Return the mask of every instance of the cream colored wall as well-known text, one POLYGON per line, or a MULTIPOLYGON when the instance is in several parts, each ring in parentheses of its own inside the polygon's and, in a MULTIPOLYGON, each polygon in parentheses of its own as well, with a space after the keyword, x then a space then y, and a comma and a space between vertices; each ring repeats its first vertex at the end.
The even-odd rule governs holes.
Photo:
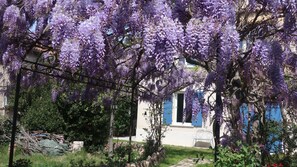
MULTIPOLYGON (((213 147, 214 145, 213 140, 210 139, 213 139, 208 137, 206 138, 203 136, 210 136, 213 132, 204 128, 198 128, 190 126, 168 126, 166 131, 164 135, 165 136, 162 140, 162 144, 174 145, 181 146, 189 147, 193 147, 197 138, 201 141, 205 141, 209 142, 213 147)), ((136 141, 145 141, 146 137, 146 132, 142 129, 141 128, 137 128, 136 133, 136 141)))
MULTIPOLYGON (((195 141, 197 138, 202 140, 199 141, 209 141, 212 146, 214 146, 214 144, 213 140, 207 140, 205 139, 213 138, 212 135, 212 126, 211 119, 213 114, 210 114, 207 119, 203 122, 202 127, 193 127, 191 124, 187 123, 189 124, 176 123, 174 120, 176 117, 174 112, 173 114, 173 119, 172 125, 168 126, 167 125, 167 129, 165 133, 165 137, 162 139, 162 143, 165 144, 183 146, 192 147, 195 145, 195 141)), ((147 136, 147 132, 143 129, 145 128, 149 128, 148 120, 147 116, 149 112, 148 107, 149 109, 149 103, 147 102, 139 102, 138 105, 138 115, 137 120, 136 135, 135 140, 138 141, 145 141, 145 140, 147 136)), ((173 102, 173 110, 176 110, 176 103, 174 99, 173 102)), ((224 132, 224 125, 222 125, 221 132, 221 136, 224 132)))

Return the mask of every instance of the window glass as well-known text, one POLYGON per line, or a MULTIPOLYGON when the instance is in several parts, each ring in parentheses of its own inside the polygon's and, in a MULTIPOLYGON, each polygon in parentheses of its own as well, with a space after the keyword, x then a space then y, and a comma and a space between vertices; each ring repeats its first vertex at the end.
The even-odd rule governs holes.
MULTIPOLYGON (((177 118, 176 122, 183 122, 183 117, 185 105, 185 98, 184 93, 178 93, 177 96, 177 118)), ((191 123, 192 121, 192 113, 186 113, 185 118, 186 118, 185 121, 187 123, 191 123)))
POLYGON ((184 101, 184 95, 183 93, 179 93, 178 95, 177 93, 177 122, 181 122, 183 121, 183 117, 184 101))

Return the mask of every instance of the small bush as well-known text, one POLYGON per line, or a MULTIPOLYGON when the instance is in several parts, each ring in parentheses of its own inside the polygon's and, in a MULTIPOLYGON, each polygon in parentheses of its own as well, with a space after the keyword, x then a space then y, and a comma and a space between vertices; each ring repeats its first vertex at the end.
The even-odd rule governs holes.
MULTIPOLYGON (((126 112, 129 111, 130 111, 130 105, 131 105, 130 101, 130 97, 125 97, 127 98, 122 98, 117 101, 117 105, 115 110, 114 127, 114 135, 117 136, 127 136, 129 135, 130 119, 130 112, 126 112)), ((134 109, 137 109, 137 106, 134 106, 134 109)), ((134 111, 134 113, 136 112, 138 111, 134 111)), ((135 135, 133 130, 133 134, 135 135)), ((134 124, 133 126, 135 126, 134 124)))
POLYGON ((137 145, 135 145, 129 146, 129 145, 125 143, 121 143, 120 145, 114 146, 114 151, 112 157, 108 156, 108 153, 106 153, 107 166, 125 167, 128 161, 128 157, 130 150, 131 152, 131 156, 130 158, 131 162, 136 162, 140 160, 140 155, 139 150, 138 150, 133 147, 137 145))
MULTIPOLYGON (((59 95, 54 103, 51 97, 52 84, 48 84, 32 88, 24 89, 21 94, 19 102, 20 120, 21 124, 28 130, 41 130, 53 133, 63 133, 66 139, 70 141, 80 140, 84 142, 84 146, 86 150, 92 152, 104 147, 107 141, 109 131, 108 127, 109 117, 109 113, 105 112, 95 99, 94 101, 82 98, 76 99, 72 99, 71 96, 72 89, 59 95)), ((8 101, 13 102, 13 94, 8 101)), ((83 87, 82 85, 78 85, 78 87, 83 87)), ((12 102, 10 106, 13 106, 12 102)))
POLYGON ((128 161, 127 155, 128 155, 130 148, 128 145, 121 145, 115 148, 112 156, 110 158, 107 153, 106 155, 107 161, 107 165, 110 166, 125 167, 125 166, 128 161))
POLYGON ((28 159, 19 159, 14 162, 13 163, 13 167, 31 167, 32 166, 32 162, 28 159))
POLYGON ((71 160, 70 163, 70 167, 96 167, 99 166, 95 164, 97 163, 93 160, 83 159, 73 159, 75 160, 71 160))
POLYGON ((11 121, 6 117, 2 116, 0 116, 0 144, 8 143, 10 140, 12 125, 11 121))
POLYGON ((27 130, 41 130, 49 132, 61 133, 63 132, 64 122, 55 104, 52 102, 51 97, 51 87, 48 85, 45 86, 42 86, 31 89, 26 90, 22 95, 20 100, 22 101, 26 101, 24 105, 23 103, 23 106, 21 102, 22 116, 20 120, 21 120, 22 125, 24 125, 27 130))
POLYGON ((144 150, 143 159, 145 159, 149 156, 158 151, 158 149, 159 149, 157 144, 155 140, 148 138, 146 141, 145 145, 144 143, 144 150))
POLYGON ((89 152, 93 152, 97 151, 102 148, 107 142, 108 137, 109 133, 109 114, 104 111, 98 103, 80 100, 78 101, 70 101, 67 96, 58 99, 57 101, 58 109, 64 121, 65 125, 65 129, 64 133, 67 140, 72 141, 81 140, 79 141, 84 141, 84 148, 89 152))
POLYGON ((261 166, 260 147, 257 145, 250 146, 240 143, 242 142, 237 142, 237 147, 236 149, 232 149, 229 147, 219 147, 219 156, 215 166, 222 167, 256 167, 261 166))

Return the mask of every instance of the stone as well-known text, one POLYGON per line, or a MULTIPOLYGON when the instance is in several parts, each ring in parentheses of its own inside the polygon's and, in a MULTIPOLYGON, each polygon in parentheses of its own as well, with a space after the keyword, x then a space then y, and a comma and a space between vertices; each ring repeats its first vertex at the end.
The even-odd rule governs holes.
POLYGON ((156 153, 153 153, 152 156, 154 158, 156 158, 156 153))
POLYGON ((79 151, 83 148, 84 144, 84 142, 82 141, 73 141, 72 145, 71 146, 71 150, 74 151, 79 151))
POLYGON ((146 167, 145 161, 141 161, 141 167, 146 167))
POLYGON ((145 161, 145 167, 150 167, 151 166, 150 163, 151 165, 150 161, 145 161))
POLYGON ((44 140, 40 140, 38 143, 38 144, 43 150, 44 151, 49 155, 57 156, 58 155, 63 155, 68 149, 67 145, 62 145, 57 142, 53 140, 46 139, 44 140))

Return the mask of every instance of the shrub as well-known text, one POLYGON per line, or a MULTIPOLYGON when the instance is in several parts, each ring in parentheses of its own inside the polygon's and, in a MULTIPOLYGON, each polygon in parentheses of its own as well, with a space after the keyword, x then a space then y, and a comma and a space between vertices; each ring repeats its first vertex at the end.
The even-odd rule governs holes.
POLYGON ((219 147, 219 155, 218 160, 215 165, 219 167, 227 167, 225 166, 232 167, 243 167, 241 166, 250 167, 256 167, 261 166, 260 147, 257 145, 250 146, 240 143, 242 142, 237 142, 237 147, 236 149, 232 149, 229 147, 219 147))
POLYGON ((106 153, 107 166, 125 167, 128 161, 128 155, 131 150, 131 157, 130 157, 131 162, 138 162, 136 161, 140 160, 140 154, 139 150, 137 150, 136 145, 129 146, 127 143, 121 143, 118 145, 115 144, 114 149, 113 155, 112 156, 108 156, 108 153, 106 153))
MULTIPOLYGON (((20 96, 19 102, 20 120, 21 124, 28 130, 42 130, 50 132, 63 133, 64 124, 63 120, 60 114, 58 113, 56 105, 52 102, 51 97, 51 88, 50 84, 47 85, 39 86, 32 88, 22 89, 20 96)), ((14 95, 9 97, 9 102, 10 107, 14 105, 12 103, 14 100, 14 95)))
POLYGON ((144 146, 144 147, 143 159, 145 159, 149 156, 150 156, 154 153, 158 151, 159 148, 156 141, 150 138, 148 138, 145 143, 144 146))
MULTIPOLYGON (((84 141, 84 145, 88 151, 94 151, 106 144, 108 136, 109 114, 104 112, 98 103, 90 101, 87 99, 71 99, 70 93, 72 89, 71 85, 69 92, 62 94, 58 97, 56 102, 52 102, 51 93, 52 89, 50 84, 32 88, 24 89, 21 91, 19 106, 21 124, 24 125, 27 130, 43 130, 48 132, 63 133, 67 139, 71 141, 78 140, 84 141)), ((78 89, 83 89, 85 85, 78 85, 78 89)), ((14 97, 11 96, 9 101, 12 102, 14 97)))
MULTIPOLYGON (((126 96, 127 97, 120 98, 117 102, 117 103, 114 121, 114 132, 115 136, 127 136, 129 135, 130 119, 130 107, 131 103, 130 101, 130 97, 126 96)), ((137 106, 134 106, 134 109, 137 110, 137 106)), ((138 111, 132 111, 135 113, 138 111)), ((131 125, 134 126, 136 125, 131 125)), ((131 132, 134 133, 136 132, 131 132)))
POLYGON ((65 129, 64 134, 67 140, 72 141, 79 140, 84 141, 84 146, 87 151, 91 152, 96 151, 104 146, 107 142, 108 137, 109 133, 108 125, 109 119, 109 114, 105 112, 98 103, 94 103, 86 101, 74 101, 68 100, 67 96, 61 96, 57 101, 58 109, 62 116, 65 124, 65 129))
POLYGON ((49 132, 61 133, 63 132, 64 122, 60 114, 57 110, 57 107, 50 101, 50 97, 46 94, 43 94, 46 96, 41 97, 37 97, 32 105, 28 107, 27 111, 21 119, 21 123, 25 126, 26 129, 31 130, 41 130, 49 132))
POLYGON ((107 153, 106 155, 107 161, 107 165, 110 166, 125 167, 125 166, 128 161, 127 156, 129 152, 130 148, 128 145, 122 145, 120 146, 119 146, 115 148, 112 156, 110 158, 107 153))
POLYGON ((97 163, 93 160, 83 159, 73 159, 75 160, 71 160, 70 163, 70 167, 96 167, 99 166, 95 164, 97 163))
POLYGON ((20 159, 16 160, 15 163, 14 161, 12 166, 15 167, 31 167, 32 166, 32 162, 28 159, 20 159))
POLYGON ((0 117, 0 144, 6 143, 10 141, 11 132, 12 126, 11 122, 7 117, 1 116, 0 117))

